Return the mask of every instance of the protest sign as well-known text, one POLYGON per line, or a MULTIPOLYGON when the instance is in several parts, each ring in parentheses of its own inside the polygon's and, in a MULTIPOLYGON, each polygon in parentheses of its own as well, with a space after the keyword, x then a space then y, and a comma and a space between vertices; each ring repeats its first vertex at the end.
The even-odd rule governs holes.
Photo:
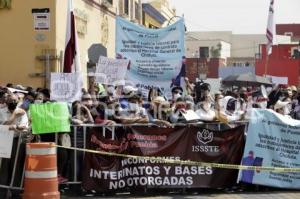
POLYGON ((56 103, 34 104, 30 105, 30 111, 32 123, 32 130, 33 134, 42 134, 46 133, 63 132, 70 132, 70 120, 69 111, 66 103, 60 102, 56 102, 56 103))
POLYGON ((129 62, 129 60, 123 59, 116 59, 100 56, 99 59, 98 63, 96 67, 96 71, 95 75, 97 83, 101 83, 108 84, 108 83, 113 84, 123 84, 120 82, 124 81, 124 80, 129 62))
POLYGON ((0 158, 9 158, 11 157, 11 153, 12 149, 13 141, 14 132, 9 130, 9 126, 7 125, 0 125, 0 158))
POLYGON ((135 85, 143 91, 158 87, 170 98, 170 87, 177 85, 182 83, 182 77, 185 76, 184 41, 184 35, 185 31, 183 18, 173 24, 165 28, 157 29, 148 29, 130 22, 120 17, 117 17, 116 24, 116 49, 117 57, 130 60, 129 66, 127 69, 126 79, 133 82, 135 85))
POLYGON ((78 73, 51 73, 51 94, 50 96, 51 100, 66 102, 71 102, 82 99, 81 98, 81 89, 83 86, 82 75, 78 73))
MULTIPOLYGON (((300 121, 292 119, 277 113, 271 110, 253 109, 248 129, 245 149, 242 161, 242 165, 255 166, 282 167, 291 168, 295 167, 300 168, 300 121)), ((242 170, 239 175, 239 180, 243 182, 277 187, 286 188, 300 188, 300 173, 279 173, 270 171, 250 170, 242 170)))
MULTIPOLYGON (((219 131, 192 126, 185 127, 166 128, 150 127, 132 127, 125 133, 123 128, 116 129, 118 137, 118 140, 111 140, 102 136, 102 130, 96 128, 91 130, 87 138, 87 148, 94 150, 141 156, 156 157, 160 157, 171 160, 186 160, 226 164, 239 164, 242 156, 244 145, 244 126, 219 131)), ((159 160, 142 159, 131 157, 126 157, 106 156, 90 153, 86 153, 85 158, 85 168, 83 172, 83 187, 87 190, 95 190, 101 192, 105 191, 126 190, 134 190, 146 188, 193 188, 208 187, 212 188, 229 187, 236 183, 238 171, 233 169, 214 168, 210 166, 204 166, 163 163, 159 160)))

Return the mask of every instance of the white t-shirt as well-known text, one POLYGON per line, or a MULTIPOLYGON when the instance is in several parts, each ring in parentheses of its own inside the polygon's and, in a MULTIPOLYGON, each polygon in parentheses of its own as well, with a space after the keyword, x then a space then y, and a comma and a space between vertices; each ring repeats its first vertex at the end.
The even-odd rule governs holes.
MULTIPOLYGON (((25 126, 27 129, 29 125, 29 122, 28 117, 26 112, 24 111, 26 113, 20 116, 15 119, 14 123, 12 123, 12 125, 23 126, 25 126)), ((6 116, 8 116, 5 121, 7 121, 11 116, 13 114, 8 111, 8 115, 6 116)), ((21 108, 16 108, 15 112, 16 111, 17 111, 21 108)))

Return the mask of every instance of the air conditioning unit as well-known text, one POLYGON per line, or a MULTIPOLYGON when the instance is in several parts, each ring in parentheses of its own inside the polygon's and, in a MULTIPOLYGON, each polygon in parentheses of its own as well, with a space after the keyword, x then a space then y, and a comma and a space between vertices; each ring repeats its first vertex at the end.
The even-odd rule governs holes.
POLYGON ((101 0, 100 2, 101 6, 108 8, 111 8, 112 7, 112 3, 110 1, 106 0, 101 0))

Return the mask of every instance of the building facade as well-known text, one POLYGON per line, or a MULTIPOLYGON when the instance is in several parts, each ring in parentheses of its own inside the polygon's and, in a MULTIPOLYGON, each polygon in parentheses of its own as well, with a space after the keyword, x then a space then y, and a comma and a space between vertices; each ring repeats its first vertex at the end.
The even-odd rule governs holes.
POLYGON ((177 19, 175 18, 176 14, 176 9, 172 8, 168 0, 159 0, 161 1, 155 0, 153 0, 142 4, 142 24, 146 27, 155 29, 164 27, 176 21, 177 19))
POLYGON ((282 35, 291 36, 291 40, 294 42, 300 42, 300 24, 276 24, 276 34, 278 35, 282 35))
POLYGON ((212 58, 220 58, 225 59, 226 66, 241 66, 245 67, 250 66, 254 66, 255 61, 255 57, 259 52, 259 45, 266 42, 266 38, 264 34, 259 35, 253 34, 254 35, 238 34, 234 34, 230 31, 209 31, 205 32, 188 32, 186 35, 186 53, 187 57, 194 57, 193 55, 199 53, 198 57, 203 58, 203 51, 207 51, 207 57, 212 58))
POLYGON ((298 44, 285 44, 273 45, 272 48, 272 52, 269 56, 267 61, 266 47, 264 44, 260 46, 261 48, 261 54, 260 58, 256 59, 256 63, 255 70, 257 75, 264 75, 266 74, 270 76, 279 77, 287 77, 288 79, 288 84, 291 85, 295 85, 299 86, 300 81, 299 77, 300 73, 300 58, 297 58, 293 56, 293 49, 299 47, 298 44))
MULTIPOLYGON (((1 55, 0 62, 0 85, 4 85, 7 83, 20 84, 37 87, 45 86, 48 81, 46 74, 47 72, 61 72, 63 67, 63 55, 65 47, 67 4, 68 0, 53 0, 49 1, 31 0, 24 1, 12 1, 9 6, 0 5, 0 22, 1 27, 0 36, 0 51, 1 55), (51 69, 47 70, 48 66, 51 69)), ((111 57, 115 57, 115 21, 117 14, 137 23, 141 24, 141 0, 73 0, 73 5, 79 46, 82 71, 85 75, 88 66, 93 66, 97 62, 99 55, 111 57)))

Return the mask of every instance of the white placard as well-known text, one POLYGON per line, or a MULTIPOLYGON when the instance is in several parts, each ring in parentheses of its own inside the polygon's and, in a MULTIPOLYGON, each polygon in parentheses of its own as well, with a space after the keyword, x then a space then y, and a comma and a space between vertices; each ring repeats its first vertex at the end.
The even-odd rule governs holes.
POLYGON ((11 153, 12 149, 13 141, 14 132, 9 130, 9 126, 7 125, 0 125, 0 157, 3 158, 9 158, 11 157, 11 153))
POLYGON ((48 30, 46 31, 50 30, 50 13, 33 13, 34 21, 34 30, 48 30))
POLYGON ((283 77, 275 76, 267 75, 267 78, 271 78, 272 83, 276 85, 280 84, 284 84, 287 85, 288 83, 288 77, 283 77))
POLYGON ((128 67, 129 60, 123 59, 116 59, 100 56, 96 69, 95 78, 96 76, 96 81, 97 83, 112 84, 118 84, 123 81, 124 81, 127 70, 127 65, 128 67))
POLYGON ((81 91, 83 84, 82 75, 78 73, 51 73, 51 93, 50 97, 52 101, 53 100, 63 102, 73 102, 81 99, 82 92, 81 91))
POLYGON ((195 121, 200 120, 200 117, 192 110, 188 110, 184 112, 181 112, 186 121, 189 121, 187 122, 191 121, 195 121))

